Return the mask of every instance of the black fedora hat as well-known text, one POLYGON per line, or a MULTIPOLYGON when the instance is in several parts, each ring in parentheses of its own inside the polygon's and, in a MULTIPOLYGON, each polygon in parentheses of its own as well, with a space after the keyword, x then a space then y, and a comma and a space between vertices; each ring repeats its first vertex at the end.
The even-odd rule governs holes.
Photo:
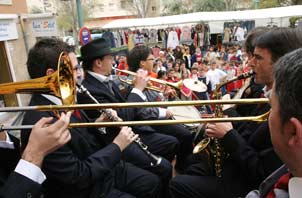
POLYGON ((95 40, 94 40, 81 47, 80 52, 81 50, 81 57, 78 58, 81 60, 90 60, 94 58, 106 56, 104 55, 111 55, 112 53, 110 46, 106 39, 102 38, 100 38, 95 40))

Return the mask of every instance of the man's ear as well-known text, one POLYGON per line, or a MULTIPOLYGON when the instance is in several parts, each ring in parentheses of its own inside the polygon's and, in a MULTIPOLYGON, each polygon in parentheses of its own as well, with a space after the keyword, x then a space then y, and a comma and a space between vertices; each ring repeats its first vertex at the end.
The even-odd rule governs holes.
POLYGON ((55 72, 54 69, 50 68, 48 68, 46 72, 46 75, 50 75, 54 73, 55 72))
POLYGON ((287 131, 284 132, 286 133, 290 133, 288 134, 289 138, 288 143, 290 146, 294 146, 298 145, 301 146, 302 144, 302 125, 301 121, 294 117, 291 117, 289 121, 293 128, 293 130, 287 131))
POLYGON ((140 63, 139 67, 141 68, 145 66, 145 61, 141 60, 140 63))
POLYGON ((98 67, 102 66, 102 59, 101 58, 97 58, 96 60, 95 58, 93 65, 96 65, 98 67))

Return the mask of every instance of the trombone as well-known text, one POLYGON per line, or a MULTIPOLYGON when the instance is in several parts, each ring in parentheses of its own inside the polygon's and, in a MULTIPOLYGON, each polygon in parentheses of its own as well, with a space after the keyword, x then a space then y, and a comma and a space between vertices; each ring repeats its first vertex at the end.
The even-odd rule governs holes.
MULTIPOLYGON (((36 106, 14 107, 6 107, 0 108, 0 112, 6 112, 29 111, 55 111, 64 110, 64 111, 80 109, 85 109, 89 110, 113 108, 127 108, 131 107, 133 108, 157 106, 179 106, 194 105, 217 104, 258 104, 267 103, 270 101, 264 97, 260 99, 248 99, 226 100, 212 100, 206 101, 202 100, 190 101, 182 101, 160 102, 155 102, 123 103, 115 103, 93 104, 62 105, 44 105, 36 106)), ((247 121, 262 122, 267 120, 268 113, 262 115, 256 116, 243 117, 209 118, 192 119, 176 120, 158 120, 136 121, 109 122, 87 123, 72 123, 68 126, 73 127, 94 127, 117 126, 126 126, 149 125, 163 125, 182 124, 193 123, 216 122, 224 122, 243 121, 247 121)), ((28 125, 26 126, 2 126, 2 130, 23 129, 27 129, 32 128, 32 125, 28 125)))
POLYGON ((40 93, 51 93, 60 98, 63 104, 75 104, 75 83, 73 75, 72 65, 68 56, 68 53, 62 52, 59 57, 57 67, 57 71, 50 75, 30 80, 18 82, 0 84, 0 94, 26 93, 31 93, 35 92, 40 93))

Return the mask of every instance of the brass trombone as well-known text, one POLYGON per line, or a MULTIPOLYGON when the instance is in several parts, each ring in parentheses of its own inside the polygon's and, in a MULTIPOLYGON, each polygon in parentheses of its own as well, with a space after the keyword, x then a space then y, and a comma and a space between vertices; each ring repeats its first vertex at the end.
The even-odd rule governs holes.
POLYGON ((60 98, 63 104, 69 105, 75 103, 75 82, 73 76, 72 64, 71 63, 67 53, 62 52, 59 57, 57 67, 57 71, 50 75, 30 80, 18 82, 0 84, 0 94, 26 93, 31 93, 35 92, 40 93, 51 93, 60 98))
MULTIPOLYGON (((155 82, 163 85, 172 87, 178 90, 181 89, 183 82, 181 81, 179 81, 175 83, 169 82, 155 78, 149 77, 151 78, 149 78, 151 82, 155 82)), ((138 75, 134 72, 133 72, 126 70, 122 70, 115 68, 113 68, 115 71, 127 74, 134 77, 134 76, 138 75)), ((146 89, 150 89, 158 92, 162 92, 161 91, 158 87, 154 86, 147 86, 146 89)), ((119 75, 119 80, 130 85, 134 84, 132 80, 126 80, 122 79, 119 75)))
MULTIPOLYGON (((0 112, 6 112, 29 111, 51 111, 66 110, 64 111, 79 109, 96 109, 119 108, 140 107, 163 106, 179 106, 194 105, 217 104, 253 104, 268 103, 270 100, 263 98, 259 99, 248 99, 226 100, 210 100, 206 101, 202 100, 192 101, 183 101, 161 102, 155 102, 123 103, 115 103, 93 104, 62 105, 44 105, 36 106, 14 107, 4 107, 0 108, 0 112)), ((93 127, 116 126, 125 126, 148 125, 159 125, 182 124, 192 123, 215 122, 224 122, 243 121, 247 121, 262 122, 267 120, 268 113, 263 115, 255 116, 244 117, 212 118, 189 119, 179 120, 158 120, 136 121, 109 122, 89 123, 71 123, 69 127, 93 127)), ((2 126, 2 130, 23 129, 28 129, 33 127, 30 125, 28 126, 14 126, 10 127, 2 126)))

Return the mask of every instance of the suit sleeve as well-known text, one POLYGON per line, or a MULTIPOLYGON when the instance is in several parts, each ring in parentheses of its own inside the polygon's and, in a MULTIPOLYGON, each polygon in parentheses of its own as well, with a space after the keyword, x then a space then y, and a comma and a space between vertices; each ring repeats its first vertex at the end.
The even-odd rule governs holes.
POLYGON ((10 176, 8 177, 7 181, 1 190, 0 197, 3 198, 20 198, 29 197, 36 198, 40 197, 41 193, 41 185, 33 181, 26 177, 15 172, 12 172, 10 176))
POLYGON ((246 174, 246 178, 253 184, 258 184, 264 179, 271 173, 275 170, 282 165, 282 163, 274 151, 270 141, 269 131, 267 122, 261 124, 256 131, 252 134, 256 136, 261 133, 262 137, 261 138, 257 137, 251 137, 252 138, 256 138, 255 142, 260 145, 254 145, 251 143, 246 141, 236 130, 232 130, 225 135, 221 140, 221 144, 225 151, 230 154, 230 158, 239 166, 242 172, 246 174))
MULTIPOLYGON (((89 151, 84 145, 92 145, 91 141, 86 138, 91 136, 85 136, 85 133, 90 133, 87 131, 81 131, 84 129, 75 128, 70 129, 71 141, 62 147, 46 156, 43 162, 43 171, 46 175, 48 179, 53 179, 62 183, 78 189, 83 189, 93 184, 106 176, 119 162, 121 158, 121 152, 119 148, 116 144, 112 143, 98 150, 90 147, 89 151), (82 152, 82 154, 78 153, 82 152)), ((33 124, 43 116, 51 116, 45 112, 31 112, 30 116, 25 114, 23 124, 33 124)), ((25 148, 30 134, 30 130, 21 130, 21 136, 22 144, 25 148)))
MULTIPOLYGON (((142 108, 132 108, 135 109, 135 118, 133 119, 140 120, 157 120, 159 117, 159 108, 153 107, 146 107, 142 108)), ((130 102, 145 102, 138 94, 134 93, 131 92, 128 96, 127 101, 130 102)))
MULTIPOLYGON (((134 113, 135 109, 133 108, 119 108, 114 110, 118 111, 117 112, 119 117, 126 121, 133 120, 134 120, 134 113)), ((96 91, 92 90, 90 90, 90 92, 93 96, 100 104, 107 103, 111 103, 115 100, 114 98, 104 94, 100 94, 96 91)), ((82 95, 84 94, 78 94, 77 98, 79 103, 82 104, 96 104, 87 96, 82 95)), ((100 111, 96 110, 85 110, 85 112, 88 116, 90 119, 94 119, 94 120, 100 116, 100 111)))
MULTIPOLYGON (((0 170, 0 177, 4 179, 4 181, 15 168, 21 156, 20 155, 20 142, 17 138, 13 136, 8 133, 9 136, 14 145, 14 149, 4 148, 0 148, 1 163, 0 170)), ((0 186, 3 185, 1 178, 0 180, 0 186)))

